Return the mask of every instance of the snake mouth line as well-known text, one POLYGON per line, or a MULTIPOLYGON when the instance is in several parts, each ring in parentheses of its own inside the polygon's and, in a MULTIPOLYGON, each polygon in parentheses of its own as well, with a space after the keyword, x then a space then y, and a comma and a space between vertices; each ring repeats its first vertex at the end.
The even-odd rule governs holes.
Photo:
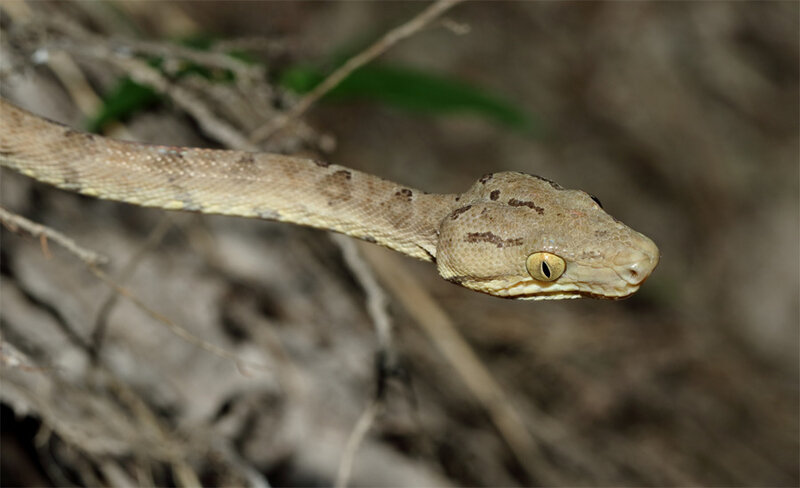
POLYGON ((608 295, 600 293, 581 291, 566 292, 564 291, 542 292, 528 294, 512 295, 505 296, 504 298, 527 300, 541 300, 590 298, 610 300, 620 300, 628 298, 637 291, 638 287, 633 289, 624 294, 618 295, 608 295))
POLYGON ((519 286, 524 289, 525 285, 523 281, 517 285, 512 286, 504 290, 504 298, 528 300, 543 300, 566 299, 589 298, 612 300, 619 300, 628 298, 632 295, 639 289, 640 285, 626 287, 622 289, 599 290, 593 291, 589 290, 571 289, 537 290, 526 293, 527 292, 514 293, 513 289, 519 286))

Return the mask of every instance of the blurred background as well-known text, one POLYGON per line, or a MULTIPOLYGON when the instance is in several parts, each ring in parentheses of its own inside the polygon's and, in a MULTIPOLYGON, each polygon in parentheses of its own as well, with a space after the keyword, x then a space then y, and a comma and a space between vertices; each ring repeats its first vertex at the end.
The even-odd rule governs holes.
MULTIPOLYGON (((432 192, 461 193, 484 173, 507 170, 537 174, 598 196, 609 213, 655 240, 663 253, 660 266, 636 295, 624 301, 527 302, 498 300, 441 281, 432 265, 360 247, 387 296, 393 373, 379 390, 375 356, 380 346, 371 307, 376 293, 343 255, 347 247, 324 232, 268 222, 145 209, 68 194, 2 170, 2 206, 53 229, 112 259, 105 271, 137 297, 138 304, 117 294, 60 247, 3 227, 0 296, 2 435, 2 485, 185 485, 324 486, 344 477, 351 486, 477 486, 676 485, 798 486, 798 362, 800 291, 798 51, 800 7, 796 2, 470 2, 456 6, 352 76, 312 109, 259 145, 266 150, 322 155, 328 160, 432 192), (464 362, 447 355, 427 322, 451 323, 488 377, 495 395, 477 395, 464 362), (222 354, 177 335, 162 318, 226 353, 222 354), (360 443, 352 434, 359 419, 372 419, 360 443), (394 272, 412 277, 412 288, 392 286, 394 272)), ((429 4, 416 2, 8 2, 0 4, 0 93, 22 107, 64 123, 116 137, 174 145, 232 147, 292 105, 336 67, 429 4)))

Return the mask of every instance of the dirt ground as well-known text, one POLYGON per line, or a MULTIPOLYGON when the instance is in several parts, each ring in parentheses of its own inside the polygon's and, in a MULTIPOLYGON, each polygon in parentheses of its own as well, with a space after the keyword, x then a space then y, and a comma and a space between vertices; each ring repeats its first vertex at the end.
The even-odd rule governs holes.
MULTIPOLYGON (((795 486, 799 485, 798 362, 800 311, 800 95, 800 5, 796 2, 471 2, 459 5, 380 57, 380 62, 461 80, 499 94, 536 119, 535 134, 519 133, 476 116, 414 113, 370 101, 320 103, 263 148, 321 155, 334 162, 432 192, 461 193, 484 173, 511 170, 537 174, 598 196, 609 213, 652 238, 662 250, 661 264, 639 293, 624 301, 515 302, 478 294, 440 280, 433 266, 321 231, 270 222, 146 209, 61 192, 4 169, 0 174, 1 206, 73 238, 80 245, 111 258, 104 271, 129 294, 123 297, 59 245, 3 228, 0 250, 1 479, 2 486, 135 485, 361 486, 795 486)), ((428 4, 416 2, 79 2, 3 2, 0 6, 0 93, 22 107, 77 128, 84 121, 81 110, 127 75, 139 80, 153 75, 147 63, 131 64, 132 54, 181 59, 168 40, 202 32, 244 47, 269 68, 248 82, 221 84, 190 78, 160 80, 164 102, 108 129, 108 135, 170 145, 225 147, 220 120, 246 135, 299 99, 274 86, 277 73, 287 66, 328 59, 337 48, 373 38, 410 19, 428 4)), ((220 63, 222 55, 196 62, 220 63)))

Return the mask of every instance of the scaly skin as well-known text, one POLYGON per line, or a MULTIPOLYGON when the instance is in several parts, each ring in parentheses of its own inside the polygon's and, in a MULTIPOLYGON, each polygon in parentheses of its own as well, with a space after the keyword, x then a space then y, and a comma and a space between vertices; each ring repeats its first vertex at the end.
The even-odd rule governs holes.
POLYGON ((163 146, 120 141, 80 132, 26 112, 0 98, 0 164, 57 187, 95 197, 151 207, 276 220, 335 231, 381 245, 419 259, 436 262, 441 277, 465 287, 501 297, 529 299, 555 299, 588 296, 598 298, 622 298, 635 292, 659 262, 659 250, 651 240, 611 217, 585 192, 565 189, 541 177, 505 172, 484 176, 462 195, 430 194, 351 169, 316 160, 265 153, 163 146), (527 258, 535 253, 545 253, 563 261, 563 273, 551 280, 535 279, 529 268, 540 264, 527 258))

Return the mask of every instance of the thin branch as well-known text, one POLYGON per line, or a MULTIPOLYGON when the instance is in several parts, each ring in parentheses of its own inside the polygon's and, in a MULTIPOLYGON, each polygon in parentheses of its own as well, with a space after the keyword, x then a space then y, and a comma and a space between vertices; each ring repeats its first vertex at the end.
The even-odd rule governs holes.
POLYGON ((345 488, 349 479, 356 453, 364 438, 372 425, 382 403, 377 399, 373 399, 368 405, 359 418, 350 435, 344 449, 337 473, 336 481, 334 486, 337 488, 345 488))
POLYGON ((101 265, 106 263, 110 260, 105 256, 93 251, 84 248, 78 244, 72 239, 61 233, 48 227, 38 224, 11 212, 0 206, 0 222, 13 232, 23 231, 34 237, 48 239, 58 244, 88 265, 93 266, 101 265))
POLYGON ((89 271, 120 295, 127 299, 152 318, 166 326, 174 334, 188 342, 210 353, 225 359, 232 360, 243 374, 247 374, 245 366, 264 371, 271 369, 264 365, 256 362, 242 359, 235 354, 226 349, 208 342, 196 336, 164 315, 150 308, 136 295, 128 289, 120 285, 113 280, 104 272, 95 266, 89 265, 89 271))
POLYGON ((413 35, 434 19, 464 0, 438 0, 407 22, 393 29, 363 51, 350 59, 326 78, 287 112, 274 118, 251 134, 250 140, 256 142, 263 141, 295 119, 304 113, 323 96, 338 85, 354 71, 381 55, 397 43, 413 35))
MULTIPOLYGON (((561 477, 548 463, 540 446, 546 442, 540 432, 539 439, 534 439, 523 417, 515 407, 503 389, 466 340, 461 335, 447 314, 422 286, 421 288, 399 258, 374 246, 363 246, 364 256, 380 271, 383 283, 402 304, 408 313, 423 330, 445 358, 453 367, 464 383, 485 410, 521 466, 529 476, 544 485, 563 485, 561 477)), ((544 429, 547 425, 537 425, 536 429, 544 429)))
MULTIPOLYGON (((160 243, 173 223, 168 215, 164 214, 159 222, 156 226, 150 233, 140 247, 129 260, 118 274, 118 283, 123 283, 128 280, 144 257, 154 248, 160 243)), ((95 325, 91 334, 90 347, 90 351, 93 361, 97 361, 99 357, 108 323, 108 316, 113 309, 119 296, 114 290, 110 290, 102 304, 95 318, 95 325)))
POLYGON ((331 238, 339 247, 343 254, 344 260, 365 292, 367 300, 367 311, 375 327, 380 350, 388 356, 390 356, 392 324, 387 309, 389 302, 387 295, 378 282, 370 266, 359 253, 357 241, 341 234, 332 233, 331 238))
POLYGON ((242 373, 246 374, 245 366, 260 370, 269 370, 267 366, 251 361, 245 361, 232 352, 203 340, 196 336, 186 329, 175 323, 167 317, 151 309, 131 291, 117 283, 98 267, 98 265, 108 262, 108 258, 92 251, 84 249, 73 240, 59 232, 31 221, 0 207, 0 222, 14 232, 22 230, 36 237, 45 237, 59 244, 86 264, 91 273, 102 281, 119 295, 123 296, 155 320, 167 326, 169 330, 179 337, 200 348, 220 357, 233 361, 242 373))

